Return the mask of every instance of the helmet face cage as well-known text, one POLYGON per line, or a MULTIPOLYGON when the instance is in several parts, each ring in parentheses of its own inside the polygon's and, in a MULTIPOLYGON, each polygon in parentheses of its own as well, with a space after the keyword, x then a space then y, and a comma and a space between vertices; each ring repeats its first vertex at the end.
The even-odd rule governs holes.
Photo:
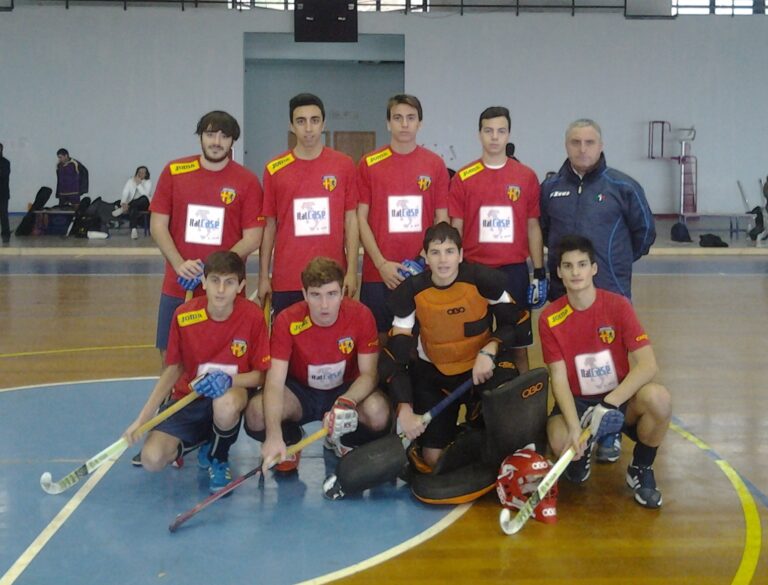
MULTIPOLYGON (((551 464, 533 449, 526 448, 519 450, 505 458, 500 467, 496 488, 502 506, 519 510, 527 501, 531 494, 535 492, 540 482, 551 468, 551 464)), ((556 513, 557 485, 556 483, 534 509, 533 518, 545 523, 553 523, 557 520, 556 513)))

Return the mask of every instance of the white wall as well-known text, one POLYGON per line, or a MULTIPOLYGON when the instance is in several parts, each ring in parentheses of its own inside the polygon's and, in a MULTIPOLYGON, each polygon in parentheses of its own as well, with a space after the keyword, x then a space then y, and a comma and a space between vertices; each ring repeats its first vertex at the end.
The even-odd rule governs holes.
MULTIPOLYGON (((674 211, 677 183, 673 163, 646 160, 648 120, 670 120, 675 127, 696 126, 698 133, 693 152, 699 157, 700 209, 711 211, 742 209, 735 181, 741 178, 754 205, 757 199, 757 180, 768 172, 768 118, 766 114, 768 37, 765 17, 686 17, 674 21, 626 20, 619 14, 500 14, 434 16, 361 14, 360 33, 405 34, 405 89, 422 99, 426 113, 420 141, 444 155, 448 164, 457 167, 477 155, 476 118, 486 105, 508 105, 513 111, 513 137, 520 157, 541 175, 564 160, 563 129, 574 117, 592 116, 603 125, 608 163, 634 176, 645 186, 656 213, 674 211)), ((243 121, 244 70, 243 39, 246 32, 292 32, 292 15, 270 11, 228 12, 220 8, 139 7, 105 6, 18 6, 13 12, 0 14, 0 139, 12 164, 12 211, 23 210, 41 184, 54 185, 55 150, 63 145, 90 167, 92 195, 115 195, 138 164, 148 164, 155 175, 168 159, 197 151, 193 130, 199 115, 213 108, 225 109, 243 121)))

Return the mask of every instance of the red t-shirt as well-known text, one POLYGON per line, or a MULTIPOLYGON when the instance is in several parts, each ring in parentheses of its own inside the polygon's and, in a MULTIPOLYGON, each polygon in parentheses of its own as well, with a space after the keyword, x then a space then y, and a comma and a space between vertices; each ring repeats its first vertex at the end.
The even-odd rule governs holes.
POLYGON ((264 201, 263 216, 276 218, 277 226, 272 275, 272 288, 276 291, 288 291, 301 290, 300 274, 311 259, 317 256, 331 257, 345 267, 346 263, 344 241, 345 211, 357 209, 356 169, 351 157, 329 148, 324 148, 319 157, 312 160, 300 160, 289 150, 266 164, 263 178, 264 188, 264 201))
POLYGON ((177 399, 189 393, 188 383, 199 375, 215 369, 222 370, 231 376, 256 370, 264 371, 268 369, 271 361, 269 350, 269 337, 262 310, 258 305, 240 297, 236 297, 232 314, 224 321, 214 321, 207 313, 207 296, 195 298, 177 308, 171 325, 166 357, 166 365, 182 364, 184 372, 173 388, 173 399, 177 399))
MULTIPOLYGON (((358 164, 358 186, 360 202, 369 206, 368 222, 381 252, 386 259, 397 262, 414 258, 421 252, 425 230, 433 224, 436 210, 448 208, 448 174, 443 160, 436 154, 420 146, 407 155, 397 154, 387 146, 364 156, 358 164)), ((382 282, 381 277, 367 253, 364 257, 362 276, 363 282, 382 282)))
POLYGON ((539 332, 545 364, 550 364, 563 360, 567 368, 569 387, 574 396, 601 397, 614 389, 627 375, 630 368, 627 354, 650 344, 649 338, 640 323, 630 302, 623 296, 597 288, 597 299, 588 309, 581 311, 573 309, 568 303, 568 299, 565 295, 544 308, 539 318, 539 332))
POLYGON ((450 183, 449 216, 463 220, 463 241, 464 259, 496 268, 500 266, 525 262, 529 255, 528 244, 528 218, 539 218, 539 183, 534 171, 528 167, 508 158, 503 168, 495 169, 485 166, 481 160, 477 160, 458 171, 450 183))
MULTIPOLYGON (((204 261, 211 252, 231 249, 242 237, 243 230, 263 226, 265 221, 261 215, 263 195, 259 180, 252 172, 231 160, 222 171, 210 171, 202 167, 199 155, 175 160, 166 165, 161 174, 149 210, 169 216, 169 230, 177 250, 184 259, 200 259, 204 261)), ((165 274, 162 291, 166 295, 183 298, 185 291, 176 283, 177 275, 172 266, 166 262, 165 274)), ((195 290, 196 295, 203 295, 202 286, 195 290)))
POLYGON ((345 297, 342 301, 336 322, 327 328, 313 324, 310 317, 308 304, 303 300, 282 311, 276 318, 273 327, 271 342, 272 357, 289 362, 288 375, 302 384, 320 390, 330 390, 346 382, 353 382, 359 375, 357 355, 378 353, 379 345, 375 321, 369 309, 357 301, 345 297))

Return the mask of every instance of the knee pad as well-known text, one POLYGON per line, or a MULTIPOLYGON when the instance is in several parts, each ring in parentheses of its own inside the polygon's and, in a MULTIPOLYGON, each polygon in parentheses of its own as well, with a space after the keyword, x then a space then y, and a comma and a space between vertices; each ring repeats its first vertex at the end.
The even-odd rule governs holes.
POLYGON ((425 503, 432 504, 457 504, 473 501, 495 488, 497 469, 480 461, 476 461, 468 465, 439 474, 416 474, 411 481, 411 491, 416 498, 425 503))

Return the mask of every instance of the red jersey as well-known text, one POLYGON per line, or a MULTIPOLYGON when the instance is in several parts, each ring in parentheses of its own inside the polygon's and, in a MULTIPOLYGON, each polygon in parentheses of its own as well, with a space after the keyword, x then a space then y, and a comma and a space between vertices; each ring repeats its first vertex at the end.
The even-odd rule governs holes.
MULTIPOLYGON (((447 209, 449 180, 447 170, 443 161, 439 156, 420 146, 407 155, 398 154, 387 146, 364 156, 358 165, 358 185, 360 202, 369 206, 368 222, 381 252, 386 259, 397 262, 415 258, 422 249, 424 232, 434 223, 436 209, 447 209)), ((364 282, 382 282, 381 276, 368 255, 364 255, 362 278, 364 282)))
POLYGON ((543 309, 539 319, 539 332, 545 364, 550 364, 563 360, 566 365, 570 390, 574 396, 600 397, 616 388, 629 372, 628 354, 650 344, 649 338, 640 324, 633 308, 626 297, 598 288, 596 300, 587 310, 579 311, 569 306, 567 296, 563 296, 543 309))
POLYGON ((498 169, 489 168, 479 159, 456 172, 451 182, 449 201, 449 216, 463 220, 463 247, 465 260, 480 263, 494 268, 505 265, 523 263, 529 255, 528 244, 528 218, 539 218, 539 183, 534 171, 528 167, 512 159, 507 159, 505 165, 498 169))
POLYGON ((288 291, 301 290, 300 274, 311 259, 319 255, 329 257, 346 266, 344 234, 345 213, 357 207, 356 169, 353 160, 346 155, 329 148, 324 148, 319 157, 312 160, 299 159, 289 150, 266 164, 264 175, 264 201, 263 216, 276 218, 277 225, 272 276, 272 288, 276 291, 288 291))
POLYGON ((379 347, 378 337, 374 317, 368 308, 359 302, 345 297, 342 301, 336 322, 328 327, 317 326, 311 321, 308 304, 304 301, 295 304, 282 311, 276 318, 273 327, 271 342, 272 357, 290 362, 288 375, 302 384, 322 391, 334 389, 343 383, 354 381, 359 375, 357 355, 378 353, 379 347))
MULTIPOLYGON (((209 171, 202 166, 198 155, 172 161, 162 170, 149 211, 169 215, 169 230, 177 250, 184 259, 200 259, 204 261, 211 252, 231 249, 242 237, 243 230, 263 226, 265 221, 261 215, 263 195, 259 180, 252 172, 231 160, 222 171, 209 171)), ((162 291, 166 295, 183 298, 185 291, 176 283, 177 273, 167 261, 162 291)), ((195 295, 203 295, 202 287, 198 287, 195 295)))
POLYGON ((262 310, 258 305, 240 297, 236 297, 232 314, 224 321, 214 321, 207 313, 207 297, 202 296, 185 303, 176 309, 170 330, 166 359, 166 365, 182 364, 184 372, 173 388, 172 398, 177 399, 189 393, 188 383, 197 376, 212 370, 220 369, 231 376, 256 370, 265 371, 270 366, 269 337, 262 310))

